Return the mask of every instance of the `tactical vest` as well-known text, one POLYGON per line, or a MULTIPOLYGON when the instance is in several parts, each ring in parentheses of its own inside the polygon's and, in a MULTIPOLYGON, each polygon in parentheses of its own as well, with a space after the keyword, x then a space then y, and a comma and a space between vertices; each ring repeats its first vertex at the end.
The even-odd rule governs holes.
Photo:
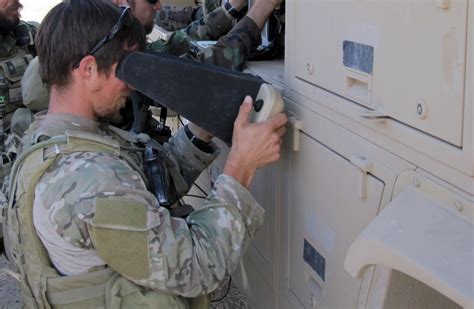
POLYGON ((49 258, 47 252, 37 234, 33 221, 33 205, 35 197, 35 188, 39 180, 46 171, 50 167, 62 156, 77 152, 96 152, 112 154, 121 158, 129 163, 133 161, 120 147, 116 141, 81 131, 68 131, 65 135, 52 138, 34 145, 19 156, 13 167, 10 185, 12 189, 8 205, 3 212, 6 216, 5 243, 7 255, 16 268, 20 283, 23 305, 27 308, 177 308, 209 308, 208 298, 205 296, 190 300, 177 296, 151 291, 132 282, 108 267, 83 274, 70 276, 62 276, 56 271, 49 258))
POLYGON ((3 178, 9 174, 11 165, 11 162, 9 162, 10 156, 6 156, 6 152, 13 152, 16 154, 17 141, 13 141, 14 137, 10 140, 9 145, 5 145, 7 137, 6 133, 10 131, 10 125, 14 111, 22 106, 22 95, 20 82, 23 75, 29 62, 33 59, 32 55, 27 53, 28 52, 21 48, 15 48, 16 52, 11 57, 0 59, 0 151, 5 153, 3 160, 0 163, 0 178, 3 178))
POLYGON ((32 52, 34 52, 34 43, 35 27, 25 22, 21 21, 12 35, 4 36, 4 42, 0 43, 2 46, 0 54, 0 110, 3 104, 4 115, 10 113, 22 106, 22 97, 20 81, 28 65, 33 58, 32 52))

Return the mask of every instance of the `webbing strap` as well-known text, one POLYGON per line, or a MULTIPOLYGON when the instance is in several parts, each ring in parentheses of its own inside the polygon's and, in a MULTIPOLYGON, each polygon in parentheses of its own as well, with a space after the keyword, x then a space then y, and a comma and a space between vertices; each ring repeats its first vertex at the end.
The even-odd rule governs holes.
MULTIPOLYGON (((35 229, 33 219, 33 204, 35 193, 35 188, 39 180, 49 167, 50 167, 55 163, 56 157, 55 158, 51 158, 41 164, 37 171, 32 176, 26 190, 25 215, 25 222, 21 224, 20 229, 25 229, 20 234, 20 241, 23 241, 22 237, 25 232, 29 234, 32 238, 28 243, 35 248, 40 263, 42 263, 42 272, 38 274, 40 278, 28 278, 28 274, 25 271, 24 267, 19 267, 21 273, 24 279, 23 282, 26 287, 25 292, 32 296, 39 307, 51 308, 44 299, 44 295, 46 287, 45 285, 40 283, 39 289, 34 289, 31 285, 32 281, 39 280, 44 283, 44 279, 49 275, 45 273, 44 267, 47 267, 51 264, 46 250, 38 236, 35 229), (42 304, 37 300, 42 300, 42 304)), ((31 257, 24 257, 25 252, 23 247, 20 246, 21 254, 19 257, 21 263, 21 259, 25 258, 25 261, 31 257)))
POLYGON ((54 305, 63 305, 78 302, 80 302, 98 297, 105 296, 105 283, 95 285, 66 291, 58 292, 47 292, 47 296, 49 304, 54 305))
POLYGON ((35 189, 40 179, 45 173, 56 161, 56 157, 49 159, 40 165, 36 172, 32 175, 29 183, 26 190, 25 201, 26 199, 25 206, 26 207, 25 216, 26 222, 23 223, 21 228, 29 230, 29 233, 35 240, 32 245, 34 246, 37 251, 43 265, 50 265, 50 260, 49 260, 47 252, 37 234, 34 226, 33 213, 33 205, 35 197, 35 189))

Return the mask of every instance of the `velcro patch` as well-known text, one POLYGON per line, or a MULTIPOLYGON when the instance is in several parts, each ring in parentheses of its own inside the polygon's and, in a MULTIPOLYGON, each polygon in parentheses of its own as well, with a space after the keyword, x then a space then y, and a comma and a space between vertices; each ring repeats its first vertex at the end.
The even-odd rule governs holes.
POLYGON ((122 275, 138 279, 148 278, 150 276, 149 255, 149 251, 147 237, 147 205, 139 202, 118 197, 96 198, 96 211, 92 226, 91 232, 95 248, 107 264, 122 275))

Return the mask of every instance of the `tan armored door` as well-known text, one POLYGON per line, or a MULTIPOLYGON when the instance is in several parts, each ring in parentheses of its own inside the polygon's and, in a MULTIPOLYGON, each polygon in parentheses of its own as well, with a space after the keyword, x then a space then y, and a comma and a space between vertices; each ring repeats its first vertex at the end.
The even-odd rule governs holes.
POLYGON ((276 275, 275 270, 277 260, 278 228, 278 215, 280 206, 279 189, 280 182, 279 178, 280 166, 278 163, 266 167, 257 171, 251 186, 250 190, 255 198, 265 210, 265 220, 263 225, 252 240, 246 253, 244 258, 250 287, 249 295, 252 299, 256 308, 275 308, 276 275), (258 296, 266 295, 266 297, 260 297, 258 296))
POLYGON ((371 175, 366 175, 366 197, 361 199, 360 192, 361 171, 348 160, 304 133, 300 133, 300 152, 290 151, 288 174, 290 187, 288 200, 289 222, 288 228, 289 238, 289 289, 306 308, 338 308, 355 307, 361 287, 362 279, 354 279, 344 270, 344 259, 351 243, 376 215, 385 184, 371 175))
MULTIPOLYGON (((275 269, 277 260, 278 228, 278 216, 280 205, 279 191, 280 181, 278 174, 281 168, 278 162, 258 170, 252 182, 250 189, 251 193, 257 201, 265 210, 265 219, 263 225, 251 241, 244 256, 244 272, 242 275, 240 266, 232 276, 233 280, 241 287, 241 291, 256 308, 275 308, 275 302, 276 277, 275 269), (258 297, 264 295, 266 297, 258 297)), ((212 164, 210 168, 210 177, 213 182, 222 171, 229 149, 223 142, 217 141, 221 151, 221 155, 212 164)))
POLYGON ((296 50, 294 57, 296 79, 302 80, 346 98, 369 109, 373 109, 388 115, 393 119, 422 131, 457 146, 462 146, 462 135, 467 36, 468 0, 347 0, 339 1, 317 0, 294 0, 291 4, 295 8, 294 35, 296 50))

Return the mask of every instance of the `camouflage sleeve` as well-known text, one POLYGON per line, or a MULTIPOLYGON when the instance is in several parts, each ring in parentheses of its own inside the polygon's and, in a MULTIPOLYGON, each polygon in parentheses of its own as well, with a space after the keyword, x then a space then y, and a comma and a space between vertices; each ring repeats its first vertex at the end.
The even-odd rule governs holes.
POLYGON ((187 136, 183 128, 171 138, 169 142, 164 144, 165 153, 169 161, 168 167, 179 195, 183 196, 187 194, 192 185, 204 169, 208 167, 211 162, 219 155, 220 150, 215 143, 211 142, 210 145, 213 150, 210 154, 202 151, 193 144, 187 136))
POLYGON ((222 1, 220 0, 204 0, 200 7, 202 10, 203 17, 209 14, 215 10, 221 5, 222 1))
POLYGON ((217 9, 202 18, 202 19, 195 21, 185 28, 174 32, 166 42, 158 40, 150 44, 149 49, 160 52, 164 52, 179 56, 185 55, 189 53, 189 45, 192 40, 216 40, 220 37, 228 32, 233 26, 232 20, 229 19, 221 7, 217 9))
POLYGON ((206 17, 198 21, 194 22, 185 29, 173 33, 167 42, 159 41, 154 42, 149 46, 151 50, 169 53, 178 56, 186 55, 191 56, 190 47, 191 41, 210 40, 214 40, 219 39, 217 43, 208 47, 195 56, 198 61, 209 64, 228 68, 236 70, 242 70, 243 65, 251 52, 255 50, 261 43, 260 31, 254 21, 250 17, 245 17, 241 20, 233 27, 231 22, 222 8, 218 8, 206 17))
POLYGON ((227 274, 235 270, 250 240, 263 222, 264 211, 248 191, 232 178, 225 175, 219 176, 211 193, 201 208, 190 215, 187 220, 170 217, 168 210, 159 206, 155 197, 147 190, 137 173, 121 160, 111 155, 92 153, 78 153, 64 157, 44 175, 37 187, 37 191, 49 213, 45 217, 52 220, 51 228, 66 241, 67 246, 57 242, 47 249, 51 256, 61 256, 52 263, 63 263, 66 274, 72 265, 89 262, 79 259, 67 245, 90 251, 89 255, 94 254, 122 275, 140 285, 170 294, 193 297, 213 291, 227 274), (50 254, 53 249, 57 254, 50 254))
POLYGON ((228 34, 219 39, 216 45, 207 47, 197 56, 201 63, 211 64, 236 70, 242 70, 244 63, 252 52, 256 50, 261 43, 260 31, 254 21, 250 18, 246 16, 234 26, 228 34))
POLYGON ((181 8, 165 5, 157 12, 155 22, 158 26, 168 31, 176 31, 185 28, 194 20, 193 18, 199 10, 200 11, 198 7, 186 6, 188 7, 181 8))
POLYGON ((189 297, 194 297, 206 294, 216 289, 226 275, 232 273, 237 267, 251 239, 262 225, 264 217, 264 210, 255 200, 250 193, 231 177, 222 174, 217 180, 210 195, 200 209, 192 213, 186 220, 170 217, 167 210, 163 208, 159 208, 161 224, 149 231, 148 236, 151 273, 148 278, 135 278, 130 276, 126 277, 140 285, 168 293, 189 297))

